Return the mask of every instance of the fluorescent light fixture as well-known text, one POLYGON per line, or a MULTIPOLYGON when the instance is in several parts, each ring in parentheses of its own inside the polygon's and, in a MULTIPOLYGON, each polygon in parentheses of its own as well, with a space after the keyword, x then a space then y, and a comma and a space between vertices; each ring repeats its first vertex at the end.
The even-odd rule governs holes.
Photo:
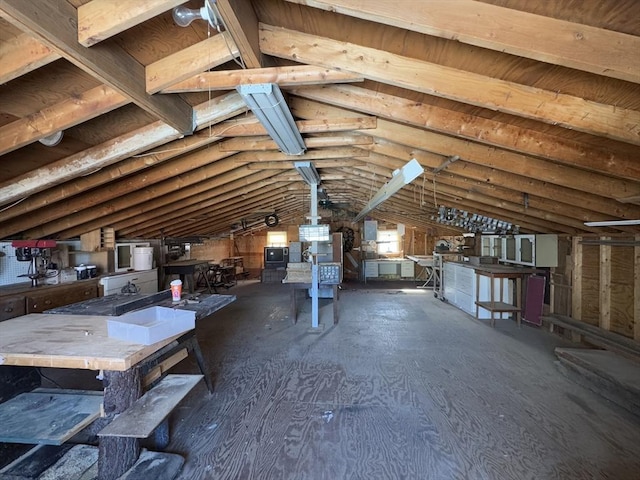
POLYGON ((393 176, 373 197, 359 214, 354 218, 353 222, 357 222, 366 216, 372 210, 389 198, 404 186, 410 183, 416 178, 424 172, 423 168, 415 158, 410 161, 402 168, 393 172, 393 176))
POLYGON ((294 166, 305 182, 310 185, 319 185, 321 181, 320 177, 313 163, 307 161, 305 162, 295 162, 294 166))
POLYGON ((627 226, 640 225, 640 219, 636 220, 618 220, 602 221, 584 222, 584 226, 595 227, 619 226, 627 226))
POLYGON ((274 83, 265 83, 263 84, 249 84, 237 86, 237 90, 245 102, 256 116, 283 153, 290 155, 302 155, 306 151, 306 146, 278 85, 274 83))

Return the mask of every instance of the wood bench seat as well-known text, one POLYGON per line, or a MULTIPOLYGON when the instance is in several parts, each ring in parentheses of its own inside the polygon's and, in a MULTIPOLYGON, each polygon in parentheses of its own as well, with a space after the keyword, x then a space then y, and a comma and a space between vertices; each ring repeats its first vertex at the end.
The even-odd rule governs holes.
POLYGON ((640 358, 640 347, 634 340, 615 333, 604 330, 596 326, 579 321, 567 316, 557 315, 542 316, 542 320, 550 325, 550 330, 553 331, 553 325, 568 329, 582 336, 595 345, 636 359, 640 358))
POLYGON ((30 392, 23 393, 5 402, 0 405, 0 441, 15 443, 61 445, 99 417, 102 411, 103 396, 101 391, 94 391, 38 388, 30 392))
POLYGON ((149 438, 153 432, 165 419, 178 404, 195 386, 204 376, 195 375, 170 374, 165 377, 154 387, 146 393, 124 412, 120 414, 107 426, 97 434, 101 437, 112 437, 149 438))

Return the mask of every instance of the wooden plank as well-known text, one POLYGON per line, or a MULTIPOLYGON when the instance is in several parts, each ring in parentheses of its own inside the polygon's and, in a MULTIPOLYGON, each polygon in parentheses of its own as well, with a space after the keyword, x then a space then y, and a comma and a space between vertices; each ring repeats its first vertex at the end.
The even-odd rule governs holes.
POLYGON ((258 20, 251 1, 249 0, 217 0, 216 6, 223 20, 225 28, 228 30, 239 50, 240 58, 244 68, 253 69, 258 68, 262 66, 262 55, 260 49, 258 35, 258 20))
POLYGON ((586 338, 593 344, 637 359, 640 358, 640 345, 632 339, 602 329, 597 326, 592 325, 579 321, 574 318, 561 315, 551 315, 541 317, 544 322, 551 323, 571 330, 586 338))
MULTIPOLYGON (((69 451, 73 446, 68 443, 61 446, 40 444, 32 448, 6 466, 0 469, 0 473, 9 479, 16 478, 22 480, 26 477, 27 479, 38 478, 40 474, 46 470, 55 463, 69 451)), ((4 480, 5 477, 0 477, 4 480)))
POLYGON ((364 80, 362 76, 347 72, 310 65, 296 65, 291 66, 259 68, 244 70, 211 71, 198 74, 162 89, 161 93, 180 93, 202 91, 231 90, 243 84, 276 83, 282 87, 290 86, 315 85, 348 82, 360 82, 364 80))
MULTIPOLYGON (((610 245, 601 245, 599 262, 600 270, 599 289, 600 311, 600 317, 599 326, 605 330, 611 330, 611 255, 612 253, 610 245)), ((606 237, 602 240, 610 240, 610 238, 606 237)))
POLYGON ((347 42, 343 42, 260 23, 260 43, 263 53, 299 62, 320 65, 330 68, 338 68, 362 75, 368 79, 493 110, 504 112, 592 134, 640 145, 640 112, 595 102, 587 102, 582 98, 507 81, 407 57, 347 42))
MULTIPOLYGON (((548 159, 568 165, 629 179, 634 181, 640 178, 640 166, 634 157, 616 152, 603 146, 588 145, 578 141, 479 116, 471 116, 466 112, 460 112, 380 92, 373 92, 360 86, 335 84, 331 86, 323 86, 288 89, 293 95, 393 120, 463 138, 548 159), (608 158, 608 162, 601 162, 604 157, 608 158)), ((629 202, 640 202, 640 195, 629 197, 629 202)), ((616 198, 621 203, 626 199, 616 198)))
POLYGON ((77 17, 76 8, 68 2, 51 2, 47 0, 33 0, 26 2, 19 0, 1 0, 0 11, 4 18, 58 52, 75 65, 130 99, 140 107, 173 128, 177 134, 191 134, 194 129, 193 109, 187 102, 178 96, 151 96, 146 93, 144 86, 144 67, 136 60, 116 44, 111 44, 108 49, 100 48, 88 49, 78 43, 76 23, 77 17))
POLYGON ((109 337, 107 333, 107 316, 73 315, 31 314, 0 322, 0 365, 9 365, 125 371, 180 336, 180 334, 148 346, 127 342, 109 337))
POLYGON ((572 277, 571 306, 572 317, 580 321, 582 317, 582 248, 581 237, 576 236, 572 240, 572 247, 571 251, 572 259, 572 277))
POLYGON ((185 0, 140 0, 132 3, 128 0, 93 0, 77 7, 78 25, 78 42, 85 47, 89 47, 154 17, 185 2, 185 0))
POLYGON ((143 379, 143 387, 147 387, 153 383, 157 380, 167 371, 172 367, 184 359, 188 357, 188 350, 184 348, 168 358, 161 362, 150 370, 143 379))
POLYGON ((101 85, 88 91, 76 94, 71 98, 67 98, 56 104, 45 108, 24 118, 0 127, 0 155, 10 152, 59 131, 64 130, 109 112, 129 103, 129 99, 110 87, 101 85))
POLYGON ((168 86, 186 79, 194 75, 223 64, 237 57, 239 53, 231 37, 228 32, 222 32, 159 60, 147 66, 145 72, 147 93, 152 94, 157 92, 168 86))
POLYGON ((544 62, 638 83, 640 83, 640 72, 637 68, 637 53, 640 49, 640 40, 637 36, 527 12, 470 0, 456 0, 455 8, 451 8, 450 0, 431 0, 427 2, 415 2, 411 8, 398 8, 397 4, 383 0, 376 0, 364 2, 353 0, 286 0, 293 3, 303 4, 380 23, 461 42, 544 62), (538 32, 546 32, 541 37, 538 32), (531 38, 536 38, 536 42, 531 42, 531 38))
POLYGON ((165 143, 180 136, 176 130, 162 122, 158 121, 152 124, 133 131, 99 145, 49 164, 45 167, 33 170, 10 180, 0 183, 0 197, 4 204, 43 190, 50 186, 61 183, 86 173, 90 173, 101 167, 110 165, 133 155, 165 143))
POLYGON ((203 377, 203 375, 168 375, 156 386, 147 392, 137 401, 124 412, 119 415, 106 427, 97 434, 101 437, 148 438, 159 424, 166 418, 177 405, 195 386, 203 377))
MULTIPOLYGON (((640 341, 640 246, 635 246, 634 249, 634 302, 633 300, 634 308, 633 338, 637 341, 640 341)), ((635 240, 640 243, 640 235, 635 235, 635 240)))
POLYGON ((582 246, 582 263, 581 267, 582 279, 581 294, 582 313, 581 320, 584 322, 594 326, 600 324, 600 313, 601 309, 600 300, 600 250, 598 246, 583 245, 582 246))
POLYGON ((610 303, 610 325, 609 330, 613 332, 629 338, 634 338, 634 311, 635 307, 634 282, 634 270, 635 266, 634 253, 634 247, 622 245, 610 245, 611 252, 610 263, 610 287, 609 291, 610 303))
POLYGON ((23 393, 6 402, 0 404, 0 441, 15 443, 37 443, 53 445, 60 445, 70 438, 100 416, 103 398, 101 392, 73 391, 50 391, 40 392, 36 391, 23 393))
POLYGON ((0 43, 0 57, 2 61, 0 65, 0 85, 6 83, 27 73, 50 63, 60 58, 60 55, 28 34, 23 34, 4 42, 0 43))

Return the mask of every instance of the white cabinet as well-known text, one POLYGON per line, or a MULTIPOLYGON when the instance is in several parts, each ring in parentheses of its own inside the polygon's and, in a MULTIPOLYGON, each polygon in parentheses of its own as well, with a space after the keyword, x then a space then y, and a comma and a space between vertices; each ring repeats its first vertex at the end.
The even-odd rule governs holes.
POLYGON ((515 235, 506 237, 502 239, 502 252, 501 261, 536 267, 556 267, 558 264, 558 248, 557 235, 551 234, 524 235, 515 235))
POLYGON ((503 239, 498 235, 481 235, 481 255, 502 258, 502 249, 503 239))
POLYGON ((156 293, 158 290, 157 268, 152 270, 138 271, 107 276, 100 278, 99 282, 104 288, 104 296, 122 293, 143 293, 141 294, 156 293))
POLYGON ((412 261, 402 261, 401 266, 401 272, 400 274, 402 278, 414 278, 415 276, 415 271, 414 262, 412 261))
MULTIPOLYGON (((492 279, 486 276, 477 276, 473 267, 453 262, 444 262, 443 274, 444 298, 450 303, 464 311, 472 316, 476 316, 476 288, 477 282, 479 282, 478 301, 489 301, 491 296, 491 283, 492 279)), ((502 297, 506 303, 511 302, 513 295, 508 282, 501 283, 499 278, 493 279, 494 285, 494 290, 498 296, 502 284, 502 297)), ((478 310, 478 318, 483 319, 491 319, 491 311, 481 307, 478 310)), ((509 313, 498 313, 494 318, 508 318, 509 313)))

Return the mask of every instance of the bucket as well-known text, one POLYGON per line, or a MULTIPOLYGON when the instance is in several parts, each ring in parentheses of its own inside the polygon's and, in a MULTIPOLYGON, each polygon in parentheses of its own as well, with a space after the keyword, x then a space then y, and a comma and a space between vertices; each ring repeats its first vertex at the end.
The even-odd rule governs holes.
POLYGON ((182 284, 181 280, 174 280, 170 282, 170 288, 173 302, 178 302, 181 300, 181 296, 182 284))
POLYGON ((153 268, 153 247, 134 247, 133 250, 133 266, 132 264, 134 270, 149 270, 153 268))

